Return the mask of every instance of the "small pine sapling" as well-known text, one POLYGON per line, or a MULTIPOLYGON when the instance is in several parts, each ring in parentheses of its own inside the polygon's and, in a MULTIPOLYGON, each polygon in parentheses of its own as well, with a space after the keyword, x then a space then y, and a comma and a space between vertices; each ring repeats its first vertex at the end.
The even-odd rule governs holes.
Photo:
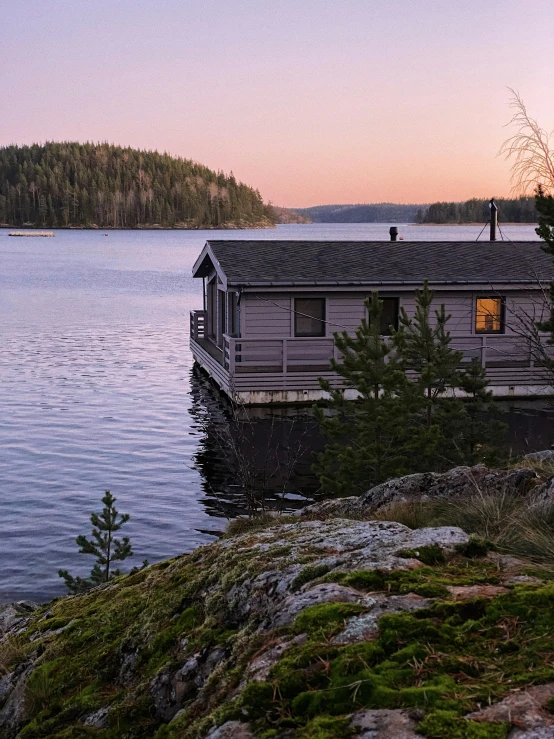
POLYGON ((104 505, 103 511, 99 514, 93 512, 90 518, 93 528, 90 541, 83 535, 79 535, 76 539, 80 553, 96 556, 96 561, 88 578, 74 577, 66 570, 59 570, 57 574, 64 579, 70 593, 82 593, 94 587, 108 582, 112 579, 122 574, 119 569, 113 570, 111 565, 117 561, 121 561, 133 555, 132 549, 129 537, 124 537, 120 540, 114 538, 114 534, 130 519, 129 514, 120 514, 115 507, 116 500, 109 491, 107 491, 101 501, 104 505))

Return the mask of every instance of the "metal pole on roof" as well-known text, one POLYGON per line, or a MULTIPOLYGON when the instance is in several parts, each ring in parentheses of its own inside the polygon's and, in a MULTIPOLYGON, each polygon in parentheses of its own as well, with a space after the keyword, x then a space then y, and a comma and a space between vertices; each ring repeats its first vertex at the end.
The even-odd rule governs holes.
POLYGON ((491 214, 490 221, 490 241, 496 241, 496 237, 497 221, 498 217, 497 213, 498 209, 494 201, 494 197, 490 199, 489 206, 491 214))

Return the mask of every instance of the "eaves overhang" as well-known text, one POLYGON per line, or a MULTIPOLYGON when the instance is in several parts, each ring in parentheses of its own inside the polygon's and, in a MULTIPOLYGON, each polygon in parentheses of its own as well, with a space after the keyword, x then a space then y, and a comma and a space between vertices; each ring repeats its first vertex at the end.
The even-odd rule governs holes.
POLYGON ((193 278, 203 278, 209 275, 213 268, 215 269, 225 289, 227 289, 227 278, 218 260, 215 256, 208 241, 206 243, 201 253, 192 268, 192 274, 193 278))
MULTIPOLYGON (((374 280, 344 281, 242 281, 228 280, 228 285, 239 288, 256 287, 277 287, 281 288, 306 287, 366 286, 380 285, 393 286, 422 286, 422 280, 374 280)), ((428 280, 431 285, 482 285, 505 284, 526 286, 531 285, 536 285, 538 289, 549 282, 548 277, 543 280, 540 278, 524 280, 495 279, 457 280, 428 280)))

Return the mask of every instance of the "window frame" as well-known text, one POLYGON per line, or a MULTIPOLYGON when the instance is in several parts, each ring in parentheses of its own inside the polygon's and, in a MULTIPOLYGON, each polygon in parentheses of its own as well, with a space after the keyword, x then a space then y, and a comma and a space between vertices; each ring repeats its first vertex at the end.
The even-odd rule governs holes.
MULTIPOLYGON (((379 294, 378 296, 380 301, 390 300, 394 300, 396 304, 396 315, 394 324, 387 324, 394 326, 395 330, 398 330, 399 324, 399 320, 401 304, 401 300, 400 296, 396 295, 385 295, 379 294)), ((392 331, 387 333, 380 333, 380 336, 384 337, 388 337, 392 336, 392 331)), ((365 311, 365 315, 369 323, 369 312, 366 306, 365 311)), ((371 295, 365 297, 371 301, 371 295)), ((382 319, 382 313, 381 316, 382 319)))
MULTIPOLYGON (((400 303, 400 298, 397 296, 379 295, 379 300, 383 301, 388 300, 394 300, 396 305, 396 309, 395 320, 393 324, 388 324, 388 326, 393 325, 394 329, 398 330, 399 325, 400 303)), ((380 333, 380 336, 387 337, 392 336, 392 332, 389 331, 388 333, 380 333)), ((382 330, 382 325, 380 327, 382 330)), ((382 313, 381 318, 382 320, 382 313)))
POLYGON ((325 338, 327 334, 327 297, 308 295, 310 296, 293 296, 293 338, 325 338), (298 314, 303 312, 297 310, 297 301, 316 300, 322 303, 323 310, 322 319, 312 319, 321 322, 321 333, 303 333, 299 334, 297 328, 297 322, 298 314))
POLYGON ((506 333, 506 325, 505 321, 506 307, 506 297, 504 296, 485 294, 477 294, 474 299, 474 309, 473 330, 475 335, 502 335, 506 333), (478 309, 478 300, 500 300, 500 328, 496 330, 477 329, 478 309))

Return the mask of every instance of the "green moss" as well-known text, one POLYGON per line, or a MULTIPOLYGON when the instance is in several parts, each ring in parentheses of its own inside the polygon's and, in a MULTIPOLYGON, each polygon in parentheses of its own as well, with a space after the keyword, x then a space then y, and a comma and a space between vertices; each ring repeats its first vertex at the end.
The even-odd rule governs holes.
POLYGON ((440 546, 436 544, 431 545, 425 545, 415 549, 403 550, 397 554, 402 557, 416 559, 429 566, 446 563, 446 558, 440 546))
POLYGON ((303 585, 325 575, 329 572, 330 567, 326 565, 316 565, 304 567, 291 584, 290 589, 294 592, 298 591, 303 585))
POLYGON ((455 550, 461 555, 470 559, 481 558, 485 557, 489 551, 495 550, 495 547, 493 543, 481 537, 472 535, 467 543, 456 545, 455 550))
POLYGON ((338 626, 342 626, 348 618, 368 611, 366 606, 353 603, 322 603, 307 608, 294 620, 293 631, 296 633, 306 633, 310 635, 319 634, 329 636, 336 630, 338 626))
POLYGON ((409 592, 428 598, 434 598, 449 597, 450 593, 446 586, 440 583, 434 582, 430 582, 428 583, 421 583, 410 585, 408 582, 400 587, 400 592, 403 593, 409 592))
POLYGON ((484 723, 466 720, 452 711, 439 710, 428 714, 418 726, 416 730, 430 739, 472 739, 506 739, 510 726, 506 723, 484 723))
POLYGON ((413 592, 426 597, 448 597, 447 586, 462 586, 482 584, 496 584, 500 582, 496 565, 492 562, 467 559, 458 557, 437 569, 430 566, 421 567, 415 570, 404 570, 391 572, 379 570, 364 570, 348 572, 332 572, 322 579, 327 582, 337 582, 356 589, 370 592, 381 591, 393 594, 413 592))
POLYGON ((393 574, 379 570, 361 570, 359 571, 353 571, 349 573, 332 573, 328 579, 360 590, 375 591, 383 591, 388 589, 389 578, 386 576, 391 576, 391 581, 393 574))
POLYGON ((41 621, 37 626, 37 630, 42 632, 51 631, 55 631, 65 627, 71 623, 71 619, 63 618, 48 617, 41 621))
POLYGON ((158 632, 151 645, 150 651, 156 656, 167 653, 170 648, 175 647, 177 640, 181 635, 189 633, 198 625, 201 623, 202 619, 196 607, 192 606, 176 617, 172 624, 166 628, 158 632))
POLYGON ((241 706, 251 720, 262 719, 267 719, 271 713, 272 709, 276 702, 276 694, 274 685, 266 682, 250 682, 242 692, 240 702, 241 706))
MULTIPOLYGON (((511 689, 554 680, 554 583, 529 586, 519 585, 493 600, 449 601, 448 586, 499 583, 497 564, 479 556, 479 549, 464 550, 445 561, 403 571, 328 572, 316 561, 321 554, 304 547, 299 558, 293 560, 286 539, 294 539, 294 527, 287 527, 285 541, 262 551, 252 545, 260 541, 255 532, 227 545, 211 545, 118 581, 117 585, 51 603, 33 616, 27 634, 2 645, 1 663, 11 665, 20 664, 32 653, 39 654, 26 697, 31 716, 20 732, 21 739, 65 739, 70 737, 182 739, 202 739, 211 728, 232 719, 251 722, 257 735, 268 738, 290 730, 297 739, 331 739, 348 735, 348 713, 364 708, 407 708, 427 711, 420 734, 428 736, 498 739, 505 736, 505 726, 466 721, 463 716, 472 709, 499 700, 511 689), (269 569, 288 567, 300 561, 304 564, 293 587, 318 579, 345 584, 363 592, 414 593, 434 599, 425 610, 382 616, 375 640, 352 645, 333 644, 333 638, 350 618, 366 613, 364 604, 325 603, 304 610, 291 626, 268 632, 261 629, 258 614, 237 617, 228 591, 239 583, 269 569), (179 667, 194 654, 208 655, 213 648, 224 646, 225 657, 200 690, 190 693, 180 714, 165 725, 150 698, 151 680, 158 672, 179 667), (306 634, 307 642, 291 644, 262 683, 249 683, 241 690, 250 658, 297 634, 306 634), (84 716, 108 704, 111 708, 108 729, 96 730, 82 726, 84 716)), ((435 550, 416 550, 426 562, 438 561, 435 550)))
POLYGON ((497 739, 506 735, 506 725, 467 721, 461 717, 476 706, 500 699, 507 691, 519 685, 544 682, 554 679, 554 670, 543 657, 554 652, 554 586, 549 584, 538 589, 519 587, 492 600, 476 599, 466 602, 438 601, 428 608, 414 613, 388 614, 380 619, 378 640, 354 645, 336 645, 324 640, 333 632, 336 612, 328 611, 329 607, 347 604, 325 604, 327 608, 313 607, 305 620, 296 619, 311 638, 303 647, 291 647, 270 673, 268 681, 246 689, 243 707, 247 715, 260 730, 271 728, 276 720, 280 725, 307 726, 320 716, 340 717, 362 708, 414 708, 426 710, 430 716, 419 732, 431 737, 460 737, 470 739, 497 739))
POLYGON ((353 730, 349 727, 350 721, 348 718, 342 718, 326 716, 320 716, 309 722, 297 735, 298 739, 349 739, 353 734, 353 730))

